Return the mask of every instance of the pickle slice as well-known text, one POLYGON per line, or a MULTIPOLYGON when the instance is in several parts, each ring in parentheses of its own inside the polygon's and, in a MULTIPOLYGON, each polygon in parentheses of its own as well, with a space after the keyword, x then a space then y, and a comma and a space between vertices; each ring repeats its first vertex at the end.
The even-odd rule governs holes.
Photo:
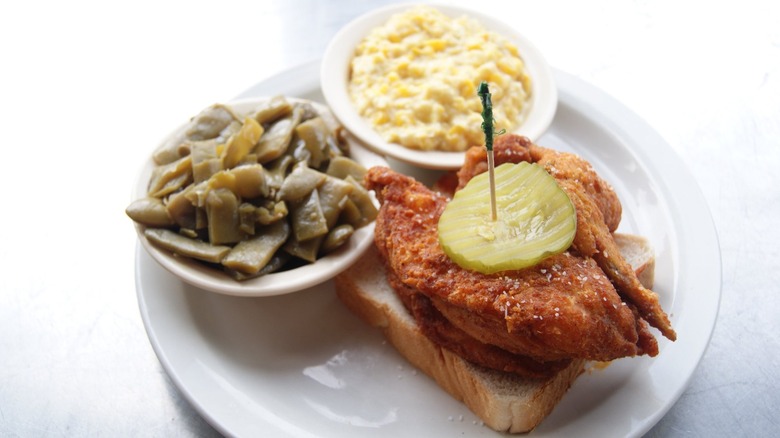
POLYGON ((576 230, 576 211, 570 199, 553 178, 539 165, 524 162, 516 164, 504 164, 495 168, 497 220, 492 221, 489 188, 489 175, 485 173, 476 176, 462 189, 456 193, 443 212, 438 223, 439 241, 445 253, 461 267, 487 274, 533 266, 545 258, 565 251, 572 243, 576 230))

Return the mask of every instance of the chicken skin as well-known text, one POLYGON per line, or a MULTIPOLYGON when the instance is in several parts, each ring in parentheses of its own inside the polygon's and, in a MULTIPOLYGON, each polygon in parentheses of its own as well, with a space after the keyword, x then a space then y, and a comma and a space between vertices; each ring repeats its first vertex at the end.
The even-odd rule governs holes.
MULTIPOLYGON (((588 162, 576 155, 544 148, 534 144, 524 137, 512 135, 498 137, 494 150, 496 165, 508 162, 515 163, 526 161, 537 163, 553 176, 574 204, 577 212, 577 231, 572 247, 585 257, 592 257, 614 285, 620 295, 637 309, 641 316, 670 340, 676 340, 676 335, 666 314, 661 308, 656 294, 642 286, 631 267, 621 256, 612 234, 617 228, 621 218, 622 210, 619 200, 610 186, 597 175, 588 162)), ((469 150, 463 166, 458 173, 458 188, 462 187, 474 176, 487 170, 485 148, 474 147, 469 150)))
MULTIPOLYGON (((437 228, 439 218, 448 201, 447 197, 433 191, 411 178, 381 167, 370 169, 365 178, 366 187, 375 191, 382 205, 375 227, 375 243, 388 268, 390 282, 428 336, 438 343, 481 365, 536 377, 545 370, 559 369, 572 359, 607 360, 644 354, 656 356, 658 346, 645 321, 646 315, 654 315, 650 322, 666 321, 669 331, 668 318, 656 316, 652 305, 654 294, 640 286, 630 266, 621 257, 609 232, 617 228, 621 212, 619 202, 610 187, 598 178, 587 163, 552 155, 521 137, 507 135, 500 137, 495 146, 496 162, 536 161, 555 177, 577 208, 578 228, 574 243, 568 251, 548 258, 527 269, 488 274, 463 269, 448 258, 439 245, 437 228)), ((462 187, 471 177, 487 169, 480 158, 480 148, 472 148, 457 178, 462 187)))

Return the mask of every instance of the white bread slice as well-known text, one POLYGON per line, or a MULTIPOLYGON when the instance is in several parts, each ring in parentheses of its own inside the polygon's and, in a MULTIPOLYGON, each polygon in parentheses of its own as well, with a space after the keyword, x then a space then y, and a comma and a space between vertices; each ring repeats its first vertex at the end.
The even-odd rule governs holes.
MULTIPOLYGON (((528 432, 538 425, 552 410, 574 381, 584 370, 584 361, 576 360, 568 367, 550 378, 537 380, 522 378, 516 375, 484 368, 466 361, 450 351, 435 344, 424 335, 386 280, 385 267, 373 244, 361 259, 334 279, 337 295, 350 310, 369 324, 382 330, 387 340, 412 364, 435 380, 437 384, 452 396, 465 404, 489 427, 497 431, 515 433, 528 432)), ((637 236, 619 235, 618 245, 629 255, 628 260, 637 271, 641 271, 652 278, 654 257, 646 239, 637 236)))
POLYGON ((630 234, 615 233, 613 236, 620 250, 621 254, 624 258, 634 269, 641 284, 648 289, 652 289, 654 284, 654 279, 655 257, 654 251, 648 240, 644 237, 630 234))

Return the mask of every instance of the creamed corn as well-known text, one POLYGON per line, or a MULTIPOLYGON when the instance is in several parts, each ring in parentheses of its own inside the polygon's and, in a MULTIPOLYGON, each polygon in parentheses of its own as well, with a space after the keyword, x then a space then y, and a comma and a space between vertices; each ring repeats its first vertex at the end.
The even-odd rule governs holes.
POLYGON ((493 111, 497 128, 511 130, 519 125, 530 94, 530 80, 517 47, 506 38, 486 30, 475 20, 468 17, 452 18, 429 6, 419 6, 391 17, 385 25, 373 29, 357 47, 350 66, 349 94, 360 114, 370 122, 385 140, 418 150, 462 151, 471 146, 485 144, 481 128, 481 104, 477 94, 477 86, 482 81, 488 81, 492 93, 493 111))

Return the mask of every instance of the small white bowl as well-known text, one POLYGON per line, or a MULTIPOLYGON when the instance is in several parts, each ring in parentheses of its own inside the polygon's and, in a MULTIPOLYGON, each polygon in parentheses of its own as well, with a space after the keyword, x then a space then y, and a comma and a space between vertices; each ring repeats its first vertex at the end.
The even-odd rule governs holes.
MULTIPOLYGON (((178 256, 149 242, 143 234, 144 226, 135 223, 139 239, 142 245, 155 261, 185 282, 203 289, 227 295, 254 297, 279 295, 299 291, 327 281, 348 267, 359 258, 372 243, 374 236, 374 224, 372 223, 355 231, 347 243, 332 253, 313 262, 294 269, 269 274, 248 280, 238 281, 216 268, 211 268, 195 260, 178 256)), ((350 157, 367 168, 374 166, 388 166, 387 162, 381 157, 352 140, 348 139, 350 150, 350 157)), ((155 164, 150 156, 142 168, 133 192, 133 200, 146 196, 148 184, 155 164)), ((268 98, 254 98, 229 102, 228 104, 240 113, 246 113, 268 98)), ((326 106, 310 101, 329 124, 337 123, 326 106)), ((183 129, 183 124, 168 137, 175 135, 183 129)), ((287 101, 300 102, 304 100, 288 97, 287 101)))
MULTIPOLYGON (((416 4, 401 4, 381 8, 360 16, 349 23, 337 33, 326 48, 321 67, 321 88, 326 101, 343 126, 370 148, 386 156, 417 166, 430 169, 456 169, 462 166, 465 152, 445 152, 412 150, 398 144, 386 142, 357 111, 348 93, 348 80, 351 62, 356 46, 373 28, 383 25, 391 16, 416 6, 416 4)), ((485 28, 507 38, 517 46, 531 80, 532 88, 530 101, 524 112, 525 121, 513 132, 527 136, 534 142, 544 133, 551 123, 556 112, 558 96, 551 69, 538 49, 513 27, 494 18, 473 10, 434 3, 434 8, 451 17, 456 18, 466 15, 476 19, 485 28)))

